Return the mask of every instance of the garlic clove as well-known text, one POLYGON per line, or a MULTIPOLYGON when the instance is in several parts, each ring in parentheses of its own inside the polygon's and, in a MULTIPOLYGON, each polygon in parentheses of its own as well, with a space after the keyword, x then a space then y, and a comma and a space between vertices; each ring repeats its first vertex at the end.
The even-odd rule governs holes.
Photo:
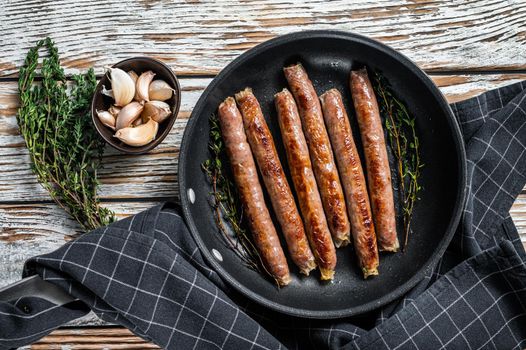
POLYGON ((135 127, 140 125, 144 123, 143 122, 142 118, 138 118, 132 123, 132 127, 133 126, 135 127))
POLYGON ((115 126, 117 130, 128 127, 139 117, 144 107, 141 103, 137 102, 131 102, 125 106, 120 110, 116 119, 116 124, 115 126))
POLYGON ((118 68, 109 68, 108 71, 110 75, 112 90, 115 101, 115 105, 122 107, 126 105, 131 102, 135 94, 135 84, 132 78, 127 73, 122 70, 118 68))
POLYGON ((120 107, 118 107, 114 105, 112 105, 108 110, 109 114, 110 113, 116 118, 118 114, 122 108, 120 107))
POLYGON ((135 84, 137 81, 138 77, 139 77, 135 71, 131 70, 126 73, 131 77, 135 84))
POLYGON ((96 110, 97 115, 102 124, 108 127, 113 130, 115 130, 115 122, 116 124, 115 118, 110 112, 106 111, 102 111, 96 110))
POLYGON ((136 127, 128 127, 121 129, 116 132, 114 136, 120 140, 128 145, 137 147, 146 145, 154 140, 158 131, 158 123, 151 119, 147 123, 140 125, 136 127))
MULTIPOLYGON (((134 84, 136 84, 139 77, 135 71, 131 70, 127 72, 130 76, 134 82, 134 84)), ((137 89, 135 89, 135 92, 133 100, 141 102, 140 101, 138 94, 137 89)))
POLYGON ((148 101, 144 106, 143 112, 141 113, 141 117, 145 123, 150 118, 159 123, 163 122, 164 120, 168 118, 171 114, 170 106, 166 103, 162 101, 148 101))
POLYGON ((152 81, 149 87, 149 98, 152 100, 165 101, 171 98, 174 91, 174 89, 167 83, 163 80, 155 80, 153 81, 152 81))
POLYGON ((147 72, 142 73, 137 80, 136 85, 136 100, 140 102, 145 101, 149 101, 149 94, 148 90, 151 82, 156 74, 151 71, 147 71, 147 72))

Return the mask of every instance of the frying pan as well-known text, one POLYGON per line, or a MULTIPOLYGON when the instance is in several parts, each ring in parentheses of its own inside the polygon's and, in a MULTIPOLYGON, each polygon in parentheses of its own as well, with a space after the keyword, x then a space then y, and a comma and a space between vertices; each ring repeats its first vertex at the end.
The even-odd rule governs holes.
POLYGON ((444 252, 458 225, 465 198, 466 171, 464 146, 459 127, 444 97, 426 74, 407 58, 389 47, 368 38, 351 33, 334 31, 307 31, 285 35, 263 43, 241 55, 220 72, 203 93, 196 105, 184 133, 179 160, 179 174, 180 194, 184 217, 193 236, 206 260, 224 280, 248 298, 269 308, 283 313, 310 318, 335 318, 360 314, 382 306, 406 293, 432 269, 444 252), (210 204, 211 187, 200 165, 210 156, 207 147, 209 140, 209 118, 225 98, 248 86, 252 87, 259 101, 276 144, 281 161, 287 167, 273 100, 273 95, 287 85, 282 72, 282 67, 300 61, 307 71, 319 95, 334 86, 342 92, 354 132, 357 145, 361 151, 361 144, 348 86, 349 70, 366 66, 370 72, 378 72, 386 78, 400 99, 405 102, 411 114, 415 116, 424 167, 420 182, 424 188, 415 207, 410 238, 406 251, 393 254, 381 254, 379 276, 363 281, 352 247, 338 249, 335 279, 332 283, 321 283, 316 272, 309 277, 301 277, 294 265, 290 263, 292 281, 289 286, 279 289, 268 279, 244 266, 238 257, 228 248, 216 227, 210 204))

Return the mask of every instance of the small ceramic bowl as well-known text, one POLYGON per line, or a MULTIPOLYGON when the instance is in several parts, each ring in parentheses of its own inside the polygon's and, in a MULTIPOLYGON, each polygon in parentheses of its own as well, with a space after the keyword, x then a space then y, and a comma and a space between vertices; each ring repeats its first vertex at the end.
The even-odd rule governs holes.
POLYGON ((158 60, 147 57, 134 57, 119 62, 111 67, 114 68, 119 68, 127 72, 131 70, 135 71, 139 75, 144 72, 150 70, 156 74, 154 80, 160 79, 166 81, 174 90, 172 97, 165 102, 169 104, 172 111, 171 116, 159 124, 159 129, 155 140, 143 146, 136 147, 125 144, 114 136, 114 131, 102 124, 96 113, 97 110, 108 110, 113 103, 113 99, 101 93, 104 84, 107 89, 111 89, 111 84, 107 74, 102 77, 97 85, 95 93, 92 99, 91 110, 93 123, 101 136, 107 143, 116 149, 124 153, 133 154, 142 154, 150 151, 160 144, 169 133, 176 119, 180 106, 180 100, 181 92, 179 83, 177 77, 167 65, 158 60))

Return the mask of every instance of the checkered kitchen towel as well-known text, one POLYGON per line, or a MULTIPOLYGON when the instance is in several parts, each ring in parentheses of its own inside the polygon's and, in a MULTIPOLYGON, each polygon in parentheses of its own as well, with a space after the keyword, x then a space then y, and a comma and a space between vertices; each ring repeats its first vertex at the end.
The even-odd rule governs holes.
POLYGON ((366 316, 335 320, 306 320, 278 314, 252 304, 227 286, 205 262, 174 205, 166 204, 82 236, 52 253, 30 259, 26 264, 24 275, 39 274, 44 279, 62 287, 79 300, 61 307, 55 306, 44 300, 32 297, 0 304, 0 347, 9 348, 33 342, 65 322, 83 315, 91 309, 102 319, 125 326, 138 335, 168 349, 277 349, 281 348, 416 349, 448 348, 453 349, 523 349, 526 345, 526 255, 508 211, 526 182, 526 83, 517 83, 451 106, 460 123, 466 144, 468 160, 468 200, 460 227, 445 255, 434 271, 402 299, 366 316))

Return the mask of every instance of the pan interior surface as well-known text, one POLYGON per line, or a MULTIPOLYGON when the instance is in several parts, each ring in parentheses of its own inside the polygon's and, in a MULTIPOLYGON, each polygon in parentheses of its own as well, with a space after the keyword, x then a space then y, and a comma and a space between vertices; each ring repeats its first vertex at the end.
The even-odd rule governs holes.
MULTIPOLYGON (((204 256, 222 278, 247 297, 275 310, 293 315, 314 318, 331 318, 349 316, 369 311, 393 300, 412 288, 439 259, 453 235, 459 220, 464 200, 465 166, 465 154, 458 126, 444 98, 428 77, 406 58, 388 47, 366 38, 348 33, 327 31, 314 31, 290 34, 262 44, 240 56, 222 71, 206 89, 193 111, 183 139, 179 164, 180 193, 185 219, 204 256), (338 260, 334 282, 320 283, 317 269, 308 277, 302 277, 289 259, 292 281, 289 286, 279 289, 272 282, 246 267, 225 243, 216 227, 210 204, 211 187, 200 165, 210 156, 207 147, 209 140, 209 118, 216 110, 221 101, 248 86, 252 88, 259 101, 274 139, 283 167, 288 168, 272 96, 287 86, 282 67, 301 61, 319 94, 336 87, 342 93, 358 148, 362 148, 349 88, 349 70, 366 66, 372 79, 374 72, 382 73, 400 99, 405 102, 411 114, 415 116, 424 167, 420 182, 424 188, 415 207, 409 243, 405 252, 380 254, 379 276, 363 280, 352 246, 337 249, 338 260), (189 188, 195 193, 195 201, 191 202, 188 195, 189 188), (213 248, 220 253, 222 260, 211 254, 213 248)), ((400 227, 399 240, 403 239, 400 227)))

